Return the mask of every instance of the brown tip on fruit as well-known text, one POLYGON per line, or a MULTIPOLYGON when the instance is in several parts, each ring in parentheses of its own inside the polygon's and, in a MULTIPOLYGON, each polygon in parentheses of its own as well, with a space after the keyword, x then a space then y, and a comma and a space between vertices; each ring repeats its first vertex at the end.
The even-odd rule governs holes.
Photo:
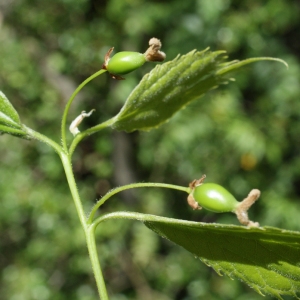
POLYGON ((253 189, 243 201, 238 204, 234 212, 235 212, 240 223, 249 227, 259 227, 259 223, 249 220, 248 213, 249 208, 256 202, 260 195, 261 194, 259 190, 257 189, 253 189))
POLYGON ((111 47, 107 52, 105 55, 104 60, 104 62, 102 66, 102 69, 105 69, 106 71, 108 62, 110 60, 110 56, 114 49, 114 47, 111 47))
POLYGON ((149 41, 149 47, 144 54, 147 61, 158 62, 162 62, 166 58, 166 54, 160 50, 162 46, 162 44, 160 40, 156 38, 151 38, 149 41))
POLYGON ((200 210, 203 208, 197 203, 199 202, 196 202, 192 194, 189 194, 188 199, 187 197, 187 201, 189 205, 190 206, 191 206, 193 210, 200 210))
POLYGON ((191 189, 193 189, 198 186, 202 184, 204 181, 206 177, 205 173, 200 179, 196 179, 189 183, 190 190, 191 189))
POLYGON ((125 80, 125 78, 119 75, 110 74, 110 75, 113 79, 120 80, 125 80))

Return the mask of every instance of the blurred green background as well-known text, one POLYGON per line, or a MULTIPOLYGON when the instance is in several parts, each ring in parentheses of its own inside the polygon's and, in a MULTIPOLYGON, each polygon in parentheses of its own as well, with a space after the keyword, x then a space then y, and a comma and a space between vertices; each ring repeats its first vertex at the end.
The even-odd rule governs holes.
MULTIPOLYGON (((134 182, 163 182, 187 186, 190 181, 206 173, 208 182, 216 182, 227 188, 241 201, 253 187, 262 190, 261 198, 250 211, 251 218, 263 225, 276 226, 291 230, 299 230, 300 192, 300 2, 296 0, 243 1, 235 0, 200 0, 196 1, 168 0, 51 0, 0 0, 0 87, 17 109, 23 123, 59 141, 61 115, 66 101, 78 84, 101 67, 104 55, 112 45, 116 51, 128 50, 144 52, 153 36, 161 39, 168 60, 195 49, 227 50, 230 60, 261 56, 279 57, 289 64, 288 70, 282 65, 272 62, 260 62, 249 66, 235 75, 236 81, 211 92, 174 116, 170 121, 156 130, 128 134, 107 129, 83 141, 75 152, 74 169, 87 213, 95 201, 113 187, 134 182)), ((73 299, 88 300, 97 299, 96 289, 83 236, 58 156, 48 147, 39 143, 2 135, 0 139, 0 300, 58 300, 73 299)), ((153 300, 231 299, 242 300, 263 298, 244 284, 220 276, 180 247, 160 238, 141 224, 133 221, 108 222, 98 229, 97 238, 102 265, 112 300, 138 299, 153 300)), ((177 191, 157 189, 140 189, 122 193, 106 203, 101 211, 129 210, 188 220, 239 224, 233 214, 214 214, 206 211, 194 212, 186 205, 186 195, 177 191)), ((96 109, 96 113, 84 121, 81 128, 92 126, 115 115, 137 83, 154 65, 148 64, 120 81, 113 80, 106 74, 96 79, 85 88, 76 99, 70 113, 69 122, 83 110, 96 109)))

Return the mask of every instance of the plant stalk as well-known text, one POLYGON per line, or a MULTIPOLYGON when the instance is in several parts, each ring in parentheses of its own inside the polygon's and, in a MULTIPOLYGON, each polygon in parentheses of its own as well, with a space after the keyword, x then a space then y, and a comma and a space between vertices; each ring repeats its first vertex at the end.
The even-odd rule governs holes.
POLYGON ((87 136, 91 136, 90 135, 99 131, 105 128, 106 128, 114 123, 114 118, 112 118, 102 123, 88 129, 84 131, 77 134, 73 140, 69 149, 70 156, 72 156, 74 152, 76 147, 81 140, 87 136))
POLYGON ((93 207, 87 221, 88 224, 91 224, 93 222, 94 216, 99 207, 102 205, 110 198, 114 195, 118 193, 129 189, 138 188, 147 188, 151 187, 160 188, 165 188, 179 190, 184 192, 189 193, 189 187, 184 187, 171 184, 159 183, 155 183, 148 182, 144 183, 134 183, 115 188, 110 191, 103 196, 93 207))
POLYGON ((95 232, 96 226, 93 225, 89 226, 86 231, 86 238, 88 250, 96 282, 98 290, 99 295, 101 300, 109 300, 108 294, 106 288, 106 286, 102 272, 98 255, 97 250, 95 239, 95 232))
POLYGON ((95 240, 95 229, 94 225, 88 226, 86 217, 78 191, 72 168, 70 159, 69 155, 62 151, 61 150, 60 155, 70 189, 75 205, 80 222, 84 231, 85 236, 89 255, 97 286, 99 295, 101 300, 109 300, 99 260, 95 240))
POLYGON ((74 99, 81 89, 88 83, 92 80, 107 71, 103 69, 101 69, 95 73, 82 82, 76 89, 71 96, 68 101, 65 108, 62 119, 61 128, 61 135, 62 145, 65 151, 67 151, 66 131, 66 127, 67 117, 70 107, 74 99))

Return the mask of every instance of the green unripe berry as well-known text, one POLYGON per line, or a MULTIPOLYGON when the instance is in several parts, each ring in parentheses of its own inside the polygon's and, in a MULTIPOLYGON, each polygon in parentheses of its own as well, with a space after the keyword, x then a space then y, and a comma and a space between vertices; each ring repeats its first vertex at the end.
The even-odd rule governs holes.
POLYGON ((195 187, 192 193, 194 200, 202 207, 208 210, 219 213, 226 212, 233 212, 239 203, 234 197, 234 196, 221 186, 217 184, 211 183, 204 183, 195 187))
POLYGON ((146 61, 145 55, 137 52, 131 52, 125 51, 123 52, 119 52, 115 54, 112 58, 110 58, 106 66, 106 70, 107 69, 109 73, 117 75, 123 75, 131 72, 142 66, 146 61))

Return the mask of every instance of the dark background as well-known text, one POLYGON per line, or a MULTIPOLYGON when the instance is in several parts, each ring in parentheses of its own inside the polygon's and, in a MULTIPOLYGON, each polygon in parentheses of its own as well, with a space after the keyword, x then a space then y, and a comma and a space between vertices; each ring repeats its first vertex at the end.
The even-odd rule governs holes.
MULTIPOLYGON (((289 69, 275 62, 261 62, 248 66, 235 75, 236 81, 211 92, 174 116, 168 123, 150 132, 136 132, 128 134, 107 129, 83 141, 74 154, 74 168, 81 195, 87 212, 95 201, 113 187, 134 182, 163 182, 187 186, 189 182, 205 173, 209 182, 215 182, 224 186, 241 201, 253 187, 262 190, 261 198, 250 211, 250 217, 264 225, 275 226, 291 230, 299 230, 300 192, 300 62, 300 2, 291 0, 249 1, 225 0, 172 1, 118 0, 105 1, 91 0, 0 0, 0 88, 18 110, 23 123, 59 141, 61 117, 66 101, 78 84, 102 67, 104 54, 113 45, 116 51, 130 50, 144 52, 147 48, 149 38, 156 37, 161 39, 168 60, 195 49, 227 50, 230 60, 261 56, 270 56, 284 59, 289 65, 289 69)), ((89 300, 98 298, 83 235, 58 156, 44 144, 3 135, 0 139, 0 298, 14 300, 59 300, 72 299, 89 300)), ((152 300, 233 299, 240 300, 264 299, 245 285, 218 275, 185 250, 162 239, 138 222, 128 221, 106 222, 97 232, 100 258, 112 300, 139 299, 152 300)), ((130 210, 189 220, 238 224, 234 215, 192 211, 185 202, 186 195, 177 191, 157 189, 141 189, 119 194, 105 204, 102 211, 130 210)), ((154 64, 148 64, 126 77, 126 81, 116 81, 104 74, 85 87, 75 100, 70 113, 69 123, 83 110, 96 109, 96 113, 84 121, 80 128, 88 128, 115 115, 142 76, 153 68, 154 64)))

